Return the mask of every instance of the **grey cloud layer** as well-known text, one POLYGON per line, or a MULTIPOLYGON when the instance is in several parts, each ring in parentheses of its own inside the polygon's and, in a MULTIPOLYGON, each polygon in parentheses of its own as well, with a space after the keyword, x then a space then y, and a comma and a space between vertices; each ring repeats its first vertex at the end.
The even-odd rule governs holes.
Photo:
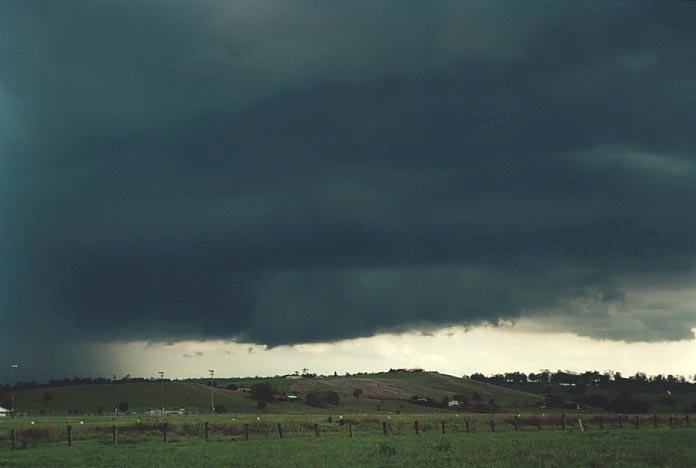
POLYGON ((641 340, 687 339, 696 323, 696 309, 687 300, 656 304, 641 286, 674 277, 660 292, 692 287, 696 220, 696 138, 691 127, 696 115, 692 30, 696 7, 686 4, 598 5, 582 9, 556 2, 521 8, 514 3, 292 2, 21 2, 5 2, 0 8, 0 286, 4 343, 12 343, 7 330, 20 330, 35 341, 54 334, 72 340, 231 338, 272 345, 329 340, 421 327, 533 317, 545 326, 603 338, 641 340))

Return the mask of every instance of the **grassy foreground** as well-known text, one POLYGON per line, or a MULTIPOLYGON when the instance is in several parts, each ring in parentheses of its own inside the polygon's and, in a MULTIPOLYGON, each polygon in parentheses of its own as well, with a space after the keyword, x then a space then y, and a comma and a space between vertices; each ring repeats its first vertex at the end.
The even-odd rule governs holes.
POLYGON ((11 452, 6 444, 0 447, 0 466, 209 466, 213 464, 227 466, 487 466, 514 467, 565 466, 619 466, 623 467, 654 466, 693 467, 696 462, 696 433, 690 430, 671 430, 666 428, 640 431, 561 431, 480 433, 443 435, 434 432, 419 435, 395 435, 387 437, 371 434, 350 438, 329 433, 317 439, 311 435, 291 435, 283 439, 221 440, 208 442, 190 439, 165 443, 155 440, 122 444, 118 447, 95 441, 80 442, 69 448, 64 444, 43 444, 11 452))

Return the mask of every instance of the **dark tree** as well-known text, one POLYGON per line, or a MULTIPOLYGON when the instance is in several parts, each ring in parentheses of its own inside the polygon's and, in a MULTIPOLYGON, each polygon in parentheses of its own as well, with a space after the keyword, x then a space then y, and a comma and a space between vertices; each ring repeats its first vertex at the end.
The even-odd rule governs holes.
POLYGON ((615 412, 620 413, 638 414, 647 412, 650 407, 650 403, 633 398, 630 394, 622 393, 613 400, 612 408, 615 412))
POLYGON ((361 389, 357 388, 353 390, 353 396, 355 397, 356 401, 356 406, 358 406, 360 396, 363 392, 361 389))
POLYGON ((326 402, 333 405, 339 405, 340 399, 340 397, 338 393, 334 391, 327 391, 325 395, 326 402))
POLYGON ((263 382, 262 383, 258 383, 251 386, 251 390, 250 395, 253 399, 260 401, 268 402, 273 401, 274 390, 270 384, 263 382))
POLYGON ((127 401, 122 401, 118 403, 118 408, 119 412, 126 413, 129 409, 129 405, 127 401))
POLYGON ((312 391, 307 395, 306 399, 306 403, 310 406, 317 407, 321 407, 325 405, 326 401, 326 396, 323 392, 317 391, 312 391))

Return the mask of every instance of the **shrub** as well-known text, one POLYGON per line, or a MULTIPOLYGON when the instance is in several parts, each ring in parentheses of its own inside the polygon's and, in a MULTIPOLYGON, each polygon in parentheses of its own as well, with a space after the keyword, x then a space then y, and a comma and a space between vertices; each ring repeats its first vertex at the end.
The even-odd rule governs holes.
POLYGON ((257 404, 257 409, 261 410, 265 410, 267 407, 267 403, 264 401, 258 401, 257 404))

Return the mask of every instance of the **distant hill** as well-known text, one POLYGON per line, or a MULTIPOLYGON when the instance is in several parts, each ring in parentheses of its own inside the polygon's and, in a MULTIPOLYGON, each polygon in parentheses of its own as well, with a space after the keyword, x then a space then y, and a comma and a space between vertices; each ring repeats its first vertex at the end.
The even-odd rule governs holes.
MULTIPOLYGON (((264 411, 277 413, 294 412, 363 412, 386 411, 416 412, 453 411, 445 408, 423 407, 412 400, 413 396, 426 397, 439 402, 445 397, 461 394, 468 398, 472 404, 488 405, 492 399, 501 411, 533 410, 544 399, 540 396, 494 385, 437 373, 416 373, 398 372, 342 377, 319 377, 295 380, 274 378, 264 379, 219 379, 221 387, 213 389, 215 404, 224 406, 226 411, 236 413, 258 412, 257 403, 245 392, 223 388, 230 383, 237 383, 241 388, 255 382, 266 381, 282 392, 299 397, 294 401, 269 403, 264 411), (315 391, 336 391, 340 396, 339 406, 329 405, 325 408, 311 407, 305 404, 306 394, 315 391), (359 399, 352 397, 355 388, 363 390, 359 399)), ((64 414, 76 412, 82 414, 111 414, 120 401, 127 401, 129 410, 138 412, 160 408, 161 388, 160 382, 148 382, 33 388, 16 392, 16 407, 18 411, 34 414, 64 414)), ((198 383, 173 381, 164 383, 164 404, 167 409, 183 408, 189 411, 210 412, 211 387, 198 383)))

